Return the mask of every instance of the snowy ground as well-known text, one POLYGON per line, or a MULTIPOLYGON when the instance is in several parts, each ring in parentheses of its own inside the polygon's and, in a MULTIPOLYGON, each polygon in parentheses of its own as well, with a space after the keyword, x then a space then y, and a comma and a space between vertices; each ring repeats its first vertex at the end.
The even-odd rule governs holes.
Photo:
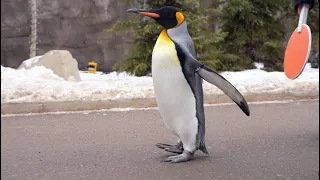
MULTIPOLYGON (((64 80, 56 75, 50 70, 43 67, 35 67, 29 70, 22 69, 18 70, 1 66, 1 103, 18 102, 35 102, 58 101, 93 100, 111 100, 124 99, 147 98, 153 98, 154 96, 151 77, 140 77, 130 76, 124 73, 118 74, 114 72, 107 74, 88 74, 84 72, 80 73, 82 81, 78 82, 69 82, 64 80)), ((291 93, 306 94, 319 91, 319 69, 312 69, 308 63, 305 69, 299 78, 293 80, 287 79, 283 72, 268 72, 258 69, 248 70, 240 72, 224 72, 220 74, 231 82, 242 94, 261 94, 266 92, 283 93, 291 93)), ((207 94, 222 94, 222 91, 210 84, 204 81, 204 92, 207 94)))

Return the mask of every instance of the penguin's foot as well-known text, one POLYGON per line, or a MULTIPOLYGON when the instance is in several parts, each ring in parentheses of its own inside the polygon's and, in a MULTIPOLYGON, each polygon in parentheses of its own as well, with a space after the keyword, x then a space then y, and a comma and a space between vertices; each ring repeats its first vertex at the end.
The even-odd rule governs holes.
POLYGON ((156 144, 156 145, 158 148, 163 149, 168 152, 179 154, 183 153, 183 150, 182 143, 178 143, 177 145, 172 145, 160 143, 156 144))
POLYGON ((170 147, 174 145, 172 145, 160 143, 157 143, 156 146, 157 147, 161 149, 169 148, 170 147))
POLYGON ((178 155, 173 156, 169 156, 169 157, 163 160, 164 162, 177 163, 185 162, 191 160, 191 158, 193 155, 193 153, 187 151, 183 151, 183 153, 178 155))

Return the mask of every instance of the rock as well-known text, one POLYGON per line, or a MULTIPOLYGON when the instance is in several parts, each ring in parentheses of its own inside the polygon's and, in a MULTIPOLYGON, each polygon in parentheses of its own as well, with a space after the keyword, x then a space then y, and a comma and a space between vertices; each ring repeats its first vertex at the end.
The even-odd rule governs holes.
POLYGON ((30 69, 35 66, 43 66, 47 68, 52 70, 54 73, 68 81, 81 81, 78 66, 78 62, 74 59, 69 51, 65 50, 52 50, 42 55, 44 56, 37 56, 33 58, 29 59, 25 61, 20 65, 18 69, 30 69))
MULTIPOLYGON (((127 54, 131 43, 128 37, 117 36, 103 32, 104 29, 109 28, 118 20, 124 20, 130 17, 126 10, 135 5, 129 5, 129 3, 117 0, 37 0, 38 25, 37 34, 38 32, 37 45, 37 55, 45 53, 53 49, 59 49, 68 50, 77 60, 80 69, 85 70, 89 61, 94 61, 98 63, 98 70, 106 72, 112 71, 112 67, 115 62, 119 60, 123 60, 127 54)), ((1 65, 16 68, 22 63, 22 61, 29 58, 30 36, 30 25, 31 15, 28 0, 1 0, 1 65)))

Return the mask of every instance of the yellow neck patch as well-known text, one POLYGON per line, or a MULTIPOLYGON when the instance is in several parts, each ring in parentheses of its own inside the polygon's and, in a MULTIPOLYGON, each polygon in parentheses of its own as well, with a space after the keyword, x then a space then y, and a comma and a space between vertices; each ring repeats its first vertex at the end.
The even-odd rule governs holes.
POLYGON ((163 41, 167 43, 171 43, 171 40, 168 35, 166 30, 165 29, 160 33, 159 38, 159 40, 160 38, 162 42, 163 41))
MULTIPOLYGON (((174 43, 173 42, 168 35, 166 29, 164 29, 159 36, 153 50, 153 56, 163 56, 162 57, 160 61, 165 61, 169 60, 169 62, 173 62, 172 64, 176 66, 174 67, 181 67, 177 54, 174 43)), ((153 58, 156 59, 155 57, 153 58)), ((164 64, 166 63, 161 63, 164 64)), ((159 59, 157 60, 159 61, 159 59)))
POLYGON ((181 12, 177 12, 176 14, 176 18, 178 23, 177 26, 178 26, 182 24, 184 20, 184 17, 182 13, 181 12))

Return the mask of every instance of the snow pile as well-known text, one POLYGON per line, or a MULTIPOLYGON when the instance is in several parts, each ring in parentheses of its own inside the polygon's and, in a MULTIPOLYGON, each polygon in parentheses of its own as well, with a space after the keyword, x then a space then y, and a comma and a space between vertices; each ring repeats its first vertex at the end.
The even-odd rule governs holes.
MULTIPOLYGON (((114 100, 125 99, 148 98, 154 98, 153 86, 151 77, 139 77, 131 76, 125 73, 118 74, 115 72, 108 74, 89 74, 84 72, 80 72, 81 81, 77 82, 69 82, 54 74, 52 71, 40 66, 27 70, 24 69, 18 70, 1 66, 1 103, 16 102, 34 102, 57 101, 95 100, 114 100)), ((293 80, 287 79, 283 72, 266 72, 262 70, 256 69, 239 72, 224 72, 220 74, 230 81, 242 94, 261 94, 267 92, 283 93, 286 92, 307 94, 307 93, 319 91, 319 69, 314 69, 310 68, 310 64, 307 64, 305 69, 299 78, 293 80)), ((204 81, 204 92, 207 94, 223 94, 218 88, 204 81)))
MULTIPOLYGON (((270 93, 285 93, 306 94, 310 92, 315 92, 319 91, 319 69, 313 69, 309 63, 308 63, 302 73, 297 79, 293 80, 289 79, 285 76, 284 72, 268 72, 261 70, 257 69, 247 70, 239 72, 224 72, 220 74, 233 84, 241 93, 246 94, 257 94, 269 92, 270 93)), ((210 84, 205 82, 204 86, 205 92, 210 94, 223 93, 218 89, 214 87, 210 84)))
POLYGON ((35 56, 35 57, 28 59, 22 62, 22 63, 19 67, 18 69, 22 69, 23 68, 27 69, 33 65, 39 62, 39 59, 43 56, 35 56))
POLYGON ((53 73, 52 71, 47 69, 42 66, 37 66, 29 70, 22 69, 18 70, 1 66, 1 99, 2 103, 9 102, 33 102, 56 101, 94 100, 112 100, 124 98, 124 99, 141 98, 149 98, 153 97, 152 81, 150 77, 139 77, 129 76, 124 73, 118 75, 115 73, 111 73, 107 75, 96 75, 84 73, 80 73, 82 81, 74 82, 66 81, 53 73))

